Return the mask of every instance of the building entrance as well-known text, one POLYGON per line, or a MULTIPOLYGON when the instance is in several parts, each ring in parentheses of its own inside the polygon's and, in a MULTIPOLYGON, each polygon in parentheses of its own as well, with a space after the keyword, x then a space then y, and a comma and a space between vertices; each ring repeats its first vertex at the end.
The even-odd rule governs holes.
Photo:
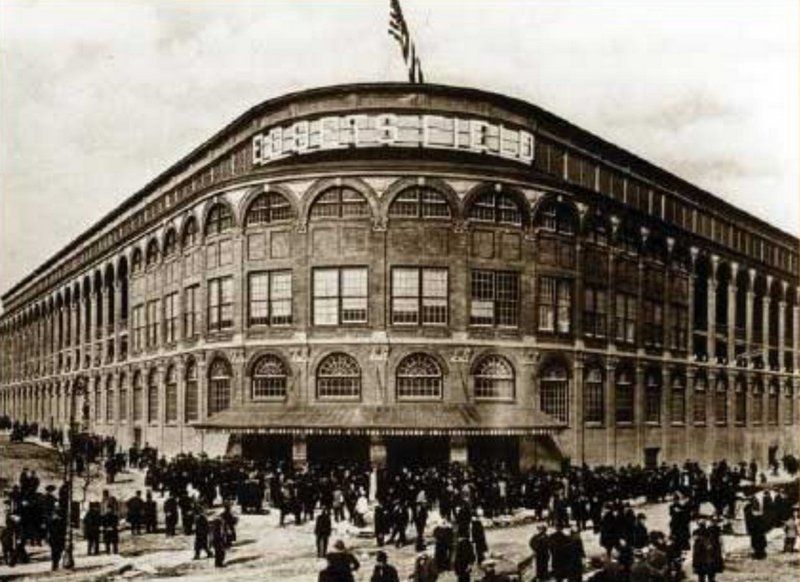
POLYGON ((307 439, 307 459, 309 463, 320 463, 324 464, 335 463, 367 463, 369 459, 369 437, 365 436, 314 436, 307 439))
POLYGON ((386 439, 387 464, 390 469, 398 469, 402 467, 419 466, 425 467, 444 464, 449 461, 450 445, 448 437, 396 437, 386 439))
POLYGON ((292 440, 291 436, 283 435, 243 435, 241 438, 241 453, 244 458, 260 461, 287 462, 291 461, 292 455, 292 440))
POLYGON ((469 437, 467 441, 467 455, 469 466, 479 466, 489 464, 502 464, 509 469, 515 472, 519 470, 519 437, 480 437, 469 437))

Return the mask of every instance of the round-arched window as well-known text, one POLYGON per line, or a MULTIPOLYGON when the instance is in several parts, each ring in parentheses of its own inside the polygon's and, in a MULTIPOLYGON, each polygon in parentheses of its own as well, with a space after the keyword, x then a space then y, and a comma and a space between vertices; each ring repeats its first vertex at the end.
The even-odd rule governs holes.
POLYGON ((441 399, 443 381, 441 368, 435 358, 427 354, 421 353, 416 353, 407 356, 398 364, 396 372, 396 383, 398 400, 409 399, 441 399))
POLYGON ((175 232, 174 228, 170 228, 167 232, 165 236, 164 243, 164 247, 163 254, 165 258, 173 255, 175 251, 177 242, 176 232, 175 232))
POLYGON ((310 215, 310 219, 331 218, 357 218, 369 215, 369 206, 367 201, 361 193, 350 187, 343 186, 329 188, 317 196, 312 205, 310 215))
POLYGON ((252 367, 252 377, 251 382, 252 394, 252 398, 256 400, 282 400, 286 397, 287 389, 287 380, 288 374, 285 366, 282 360, 277 356, 270 353, 259 358, 252 367))
POLYGON ((178 421, 178 393, 177 376, 175 366, 171 365, 167 370, 165 377, 165 421, 170 424, 178 421))
POLYGON ((468 215, 471 220, 517 226, 521 226, 523 214, 518 201, 512 194, 505 192, 493 190, 486 190, 478 195, 473 202, 469 209, 468 215))
POLYGON ((275 192, 261 193, 252 201, 247 211, 245 218, 245 225, 250 226, 268 224, 279 221, 288 220, 293 218, 293 214, 291 205, 287 199, 281 194, 275 192))
POLYGON ((223 233, 232 228, 233 224, 233 217, 230 209, 225 203, 216 202, 209 211, 206 220, 204 232, 206 236, 209 236, 223 233))
POLYGON ((185 377, 185 397, 184 395, 185 419, 187 422, 199 420, 199 402, 198 387, 197 368, 194 359, 189 359, 186 364, 185 377))
POLYGON ((230 366, 227 361, 221 358, 217 358, 212 363, 209 369, 209 381, 208 408, 209 414, 214 414, 220 412, 229 408, 231 403, 231 371, 230 366))
POLYGON ((335 353, 327 356, 322 360, 317 369, 317 396, 321 399, 356 399, 361 397, 361 370, 357 362, 352 356, 342 353, 335 353))
POLYGON ((412 186, 404 189, 395 197, 390 206, 389 213, 390 218, 411 218, 446 219, 451 217, 451 212, 447 199, 443 194, 432 188, 423 186, 412 186))
POLYGON ((198 231, 197 222, 194 216, 190 216, 187 220, 183 230, 182 241, 183 248, 193 246, 197 241, 197 233, 198 231))
POLYGON ((489 355, 480 359, 473 368, 474 394, 476 399, 510 399, 514 397, 515 391, 515 378, 514 369, 508 360, 498 355, 489 355))
POLYGON ((153 423, 158 422, 159 404, 157 374, 156 370, 152 370, 148 376, 147 407, 148 422, 153 423))

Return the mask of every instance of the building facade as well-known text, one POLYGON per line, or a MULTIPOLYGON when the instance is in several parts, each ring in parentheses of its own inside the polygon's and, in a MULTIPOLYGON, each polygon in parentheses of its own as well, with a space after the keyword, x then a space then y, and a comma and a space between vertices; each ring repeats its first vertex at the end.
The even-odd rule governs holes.
POLYGON ((498 458, 523 466, 567 460, 596 464, 765 459, 769 449, 798 453, 799 323, 798 239, 546 111, 515 99, 475 90, 431 85, 371 84, 316 89, 277 98, 249 110, 113 211, 5 294, 0 329, 0 414, 61 429, 71 418, 96 433, 114 435, 122 445, 150 443, 169 455, 185 451, 304 459, 357 458, 390 463, 498 458))

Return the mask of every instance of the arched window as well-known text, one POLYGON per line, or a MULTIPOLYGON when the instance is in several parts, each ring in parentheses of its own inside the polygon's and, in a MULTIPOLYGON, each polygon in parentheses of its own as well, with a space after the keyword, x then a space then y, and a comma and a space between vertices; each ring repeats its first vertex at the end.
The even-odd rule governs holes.
POLYGON ((165 422, 170 423, 178 422, 178 393, 177 376, 175 366, 171 365, 167 370, 165 377, 165 422))
POLYGON ((147 402, 147 408, 148 422, 153 423, 158 422, 159 406, 158 383, 158 376, 156 371, 152 370, 148 377, 147 402))
POLYGON ((764 405, 764 392, 763 385, 760 379, 754 383, 752 394, 752 423, 755 425, 760 425, 763 423, 764 405))
POLYGON ((259 358, 252 367, 252 398, 255 400, 282 400, 286 397, 287 391, 287 380, 288 374, 285 366, 282 360, 277 356, 270 353, 259 358))
POLYGON ((594 366, 587 370, 584 381, 584 422, 603 424, 605 415, 605 407, 603 373, 600 367, 594 366))
POLYGON ((232 228, 233 224, 233 217, 230 208, 225 203, 216 202, 209 211, 206 220, 204 232, 206 237, 223 233, 232 228))
POLYGON ((728 382, 726 376, 720 374, 717 378, 715 388, 715 404, 714 409, 715 421, 717 425, 726 425, 728 420, 728 382))
POLYGON ((540 208, 536 217, 536 225, 543 230, 571 236, 575 234, 577 220, 573 211, 568 205, 550 200, 544 203, 540 208))
POLYGON ((106 394, 105 421, 109 423, 113 422, 114 418, 114 398, 113 377, 109 375, 106 379, 106 394))
POLYGON ((131 269, 132 273, 137 273, 141 271, 143 259, 141 249, 137 247, 132 251, 131 265, 131 269))
POLYGON ((794 415, 793 394, 793 386, 791 380, 787 380, 784 389, 784 396, 783 419, 784 424, 789 425, 793 424, 794 415))
POLYGON ((149 242, 147 246, 146 259, 146 265, 150 266, 158 262, 159 256, 159 251, 158 242, 154 239, 149 242))
POLYGON ((221 358, 217 358, 212 363, 209 369, 209 381, 208 408, 209 414, 215 414, 229 408, 231 401, 231 370, 227 361, 221 358))
POLYGON ((479 359, 473 370, 475 399, 513 399, 515 392, 515 376, 514 369, 508 360, 498 355, 489 355, 479 359))
POLYGON ((369 206, 367 201, 361 193, 352 188, 343 186, 329 188, 316 197, 312 205, 310 216, 311 219, 327 218, 355 218, 369 216, 369 206))
POLYGON ((143 403, 144 395, 144 391, 142 382, 141 373, 136 372, 133 379, 133 421, 140 421, 143 419, 144 401, 143 403))
POLYGON ((396 372, 396 387, 398 400, 409 399, 438 399, 442 397, 442 372, 440 366, 432 356, 422 353, 417 353, 406 356, 398 365, 396 372))
POLYGON ((102 419, 101 394, 101 379, 98 377, 95 382, 94 399, 93 405, 94 409, 94 419, 97 423, 102 419))
POLYGON ((634 383, 632 374, 629 370, 625 369, 617 371, 615 389, 615 419, 617 424, 628 424, 634 422, 634 383))
POLYGON ((184 226, 182 238, 182 245, 184 248, 193 246, 197 241, 197 233, 198 231, 197 222, 194 216, 190 216, 187 220, 184 226))
POLYGON ((512 194, 505 192, 499 192, 495 190, 486 190, 478 195, 473 202, 469 210, 468 215, 471 220, 517 226, 521 226, 522 222, 523 213, 516 198, 512 194))
POLYGON ((163 254, 165 258, 169 257, 173 255, 176 249, 177 241, 177 237, 174 228, 170 228, 167 232, 165 236, 163 248, 163 254))
POLYGON ((777 380, 770 381, 768 397, 768 423, 771 425, 777 425, 779 421, 779 385, 777 380))
POLYGON ((708 384, 707 379, 704 374, 700 373, 696 377, 694 385, 693 404, 693 420, 695 425, 703 425, 706 423, 707 415, 707 396, 708 384))
POLYGON ((128 409, 127 402, 128 404, 126 377, 124 373, 119 375, 118 386, 118 413, 120 422, 126 422, 128 414, 128 409))
POLYGON ((185 416, 185 420, 189 422, 198 420, 199 416, 198 378, 196 365, 194 359, 189 359, 186 365, 185 376, 185 393, 184 398, 185 416))
POLYGON ((556 364, 546 368, 540 380, 540 409, 545 413, 555 418, 564 423, 567 423, 569 419, 568 398, 568 376, 566 368, 560 364, 556 364))
POLYGON ((742 425, 746 423, 747 415, 747 385, 745 379, 740 377, 736 379, 735 390, 735 423, 738 425, 742 425))
POLYGON ((656 370, 651 370, 647 372, 645 379, 645 422, 652 423, 661 423, 661 407, 662 389, 661 374, 656 370))
POLYGON ((586 232, 586 240, 597 245, 604 246, 608 245, 609 232, 608 223, 603 214, 598 211, 588 221, 586 232))
POLYGON ((343 353, 335 353, 327 356, 321 361, 317 369, 317 396, 321 399, 356 399, 361 397, 361 370, 357 362, 353 357, 343 353))
POLYGON ((281 194, 274 192, 266 192, 258 195, 251 203, 247 211, 245 219, 245 226, 250 226, 266 224, 293 218, 293 214, 291 205, 287 199, 281 194))
POLYGON ((412 186, 402 190, 394 199, 390 205, 389 216, 393 218, 426 218, 435 219, 452 217, 447 199, 443 194, 432 188, 423 186, 412 186))

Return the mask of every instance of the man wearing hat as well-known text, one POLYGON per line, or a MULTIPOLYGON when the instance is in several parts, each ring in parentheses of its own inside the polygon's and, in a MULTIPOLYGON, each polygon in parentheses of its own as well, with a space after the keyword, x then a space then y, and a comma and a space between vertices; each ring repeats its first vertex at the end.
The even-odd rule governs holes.
POLYGON ((550 556, 550 547, 546 525, 541 524, 537 526, 537 533, 532 536, 529 541, 529 545, 533 553, 536 565, 536 580, 546 580, 549 574, 550 556))
POLYGON ((396 569, 392 565, 388 564, 388 558, 386 552, 379 550, 376 555, 376 564, 374 567, 370 582, 399 582, 399 577, 396 569))
POLYGON ((361 565, 352 553, 347 550, 343 541, 340 539, 334 543, 334 549, 325 556, 328 564, 325 570, 326 574, 328 580, 339 582, 354 582, 353 572, 357 571, 361 565))

